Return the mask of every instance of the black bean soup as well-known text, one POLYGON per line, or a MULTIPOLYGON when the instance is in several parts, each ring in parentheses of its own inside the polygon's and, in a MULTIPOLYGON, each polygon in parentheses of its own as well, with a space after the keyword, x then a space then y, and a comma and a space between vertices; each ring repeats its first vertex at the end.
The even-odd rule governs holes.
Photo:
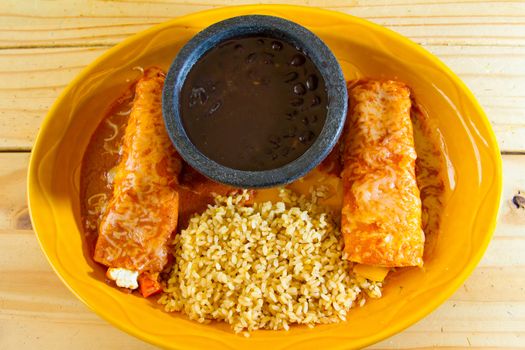
POLYGON ((182 88, 180 110, 184 127, 190 139, 203 154, 220 164, 234 169, 255 171, 274 169, 293 161, 304 153, 318 137, 325 122, 327 111, 327 94, 324 80, 316 66, 302 51, 285 42, 266 37, 243 37, 225 42, 207 52, 191 69, 182 88))

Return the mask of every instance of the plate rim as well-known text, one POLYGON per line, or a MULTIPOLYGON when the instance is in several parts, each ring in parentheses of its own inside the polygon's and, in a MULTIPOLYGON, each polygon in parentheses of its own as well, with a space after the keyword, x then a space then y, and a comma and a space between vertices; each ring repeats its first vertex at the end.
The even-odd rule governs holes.
MULTIPOLYGON (((28 209, 35 234, 42 252, 54 271, 70 291, 84 304, 97 315, 119 329, 148 343, 163 347, 166 345, 153 336, 136 327, 118 322, 109 315, 98 312, 93 306, 73 289, 63 276, 61 269, 55 265, 53 260, 45 250, 33 218, 32 202, 31 198, 38 195, 38 161, 35 151, 39 146, 56 110, 68 93, 82 80, 101 62, 124 46, 140 38, 174 25, 179 21, 200 17, 212 12, 216 13, 236 11, 238 12, 247 11, 254 14, 258 11, 284 10, 288 9, 314 13, 319 12, 347 22, 349 18, 354 22, 372 28, 394 39, 402 42, 432 61, 458 86, 472 104, 476 112, 480 116, 491 142, 494 147, 489 149, 494 153, 495 171, 492 183, 488 186, 487 193, 492 192, 495 188, 497 198, 487 210, 493 214, 487 226, 485 235, 476 254, 472 256, 468 265, 440 292, 439 296, 411 315, 403 322, 395 322, 387 331, 383 330, 365 338, 356 339, 355 343, 359 347, 364 347, 379 342, 400 332, 426 317, 445 301, 462 285, 479 263, 485 252, 494 234, 500 207, 502 190, 502 164, 501 155, 495 134, 485 113, 474 95, 461 79, 435 55, 406 37, 390 29, 362 18, 341 12, 327 9, 309 6, 277 4, 257 4, 255 5, 225 6, 191 13, 175 17, 170 20, 157 24, 130 36, 108 49, 85 67, 69 82, 56 99, 42 121, 31 151, 29 162, 26 189, 27 193, 28 209)), ((171 344, 176 349, 177 344, 171 344)))

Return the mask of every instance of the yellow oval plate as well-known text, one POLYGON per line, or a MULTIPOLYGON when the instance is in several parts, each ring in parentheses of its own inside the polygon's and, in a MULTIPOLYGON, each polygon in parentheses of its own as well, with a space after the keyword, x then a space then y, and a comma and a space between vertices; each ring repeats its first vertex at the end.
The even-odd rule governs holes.
POLYGON ((28 195, 32 221, 42 248, 55 271, 76 296, 101 316, 118 327, 144 340, 166 348, 185 349, 208 348, 235 349, 346 349, 366 346, 399 332, 428 314, 453 293, 473 270, 489 243, 494 226, 501 190, 501 161, 494 135, 484 114, 473 96, 461 81, 436 58, 416 44, 386 29, 363 20, 343 14, 305 7, 266 5, 224 8, 185 16, 157 26, 131 37, 107 52, 85 69, 62 93, 43 122, 30 161, 28 184, 28 195), (397 78, 411 86, 418 100, 438 123, 449 158, 449 180, 453 190, 444 210, 442 229, 432 256, 422 269, 408 269, 390 279, 384 291, 384 298, 367 303, 364 307, 351 310, 347 322, 313 328, 294 327, 289 331, 256 331, 248 338, 234 334, 223 322, 204 325, 189 320, 182 315, 165 313, 151 301, 121 292, 104 283, 103 271, 87 256, 79 210, 79 168, 85 148, 106 107, 138 73, 133 67, 155 65, 167 68, 181 46, 201 29, 223 19, 245 14, 264 14, 283 17, 304 25, 321 37, 333 51, 341 64, 347 79, 363 76, 382 78, 397 78))

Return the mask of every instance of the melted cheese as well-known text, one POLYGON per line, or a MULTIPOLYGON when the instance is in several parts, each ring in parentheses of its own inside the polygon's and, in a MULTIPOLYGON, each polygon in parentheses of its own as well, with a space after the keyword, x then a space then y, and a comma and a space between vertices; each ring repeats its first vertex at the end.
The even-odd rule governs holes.
POLYGON ((347 133, 344 143, 343 161, 344 165, 342 174, 343 188, 342 230, 345 242, 345 250, 350 260, 365 264, 389 267, 400 266, 419 266, 423 264, 424 235, 421 225, 421 201, 415 175, 415 163, 416 157, 410 112, 411 105, 409 89, 402 83, 391 81, 370 81, 356 85, 350 92, 350 111, 347 122, 347 133))
POLYGON ((383 267, 366 265, 360 264, 356 264, 353 268, 353 272, 357 275, 372 281, 379 282, 383 282, 388 273, 390 269, 383 267))
MULTIPOLYGON (((300 195, 309 196, 312 190, 322 188, 326 196, 323 198, 319 198, 319 204, 328 208, 335 213, 341 211, 343 193, 342 190, 342 183, 340 177, 330 173, 317 167, 315 168, 305 176, 297 180, 286 186, 289 189, 300 195)), ((254 202, 261 203, 269 201, 276 203, 283 200, 279 197, 280 187, 272 187, 274 188, 259 189, 257 190, 254 198, 254 202)))
POLYGON ((178 182, 177 178, 181 170, 181 161, 170 141, 163 122, 161 106, 161 96, 164 80, 164 74, 160 69, 152 68, 146 71, 144 77, 138 81, 131 113, 124 134, 120 161, 113 170, 113 193, 99 227, 99 234, 95 249, 94 260, 111 267, 119 267, 134 271, 160 272, 167 262, 167 243, 177 224, 178 210, 178 194, 175 188, 178 182))

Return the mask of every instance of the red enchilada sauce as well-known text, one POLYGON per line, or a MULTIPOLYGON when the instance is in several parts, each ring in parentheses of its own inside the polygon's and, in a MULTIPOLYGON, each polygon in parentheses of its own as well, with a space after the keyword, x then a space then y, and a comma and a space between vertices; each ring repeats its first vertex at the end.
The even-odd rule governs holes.
POLYGON ((254 171, 278 168, 294 160, 303 154, 318 137, 324 125, 327 112, 327 94, 324 79, 310 58, 291 44, 266 37, 245 37, 228 41, 208 51, 191 69, 182 88, 180 109, 183 125, 190 140, 203 154, 220 164, 235 169, 254 171))

